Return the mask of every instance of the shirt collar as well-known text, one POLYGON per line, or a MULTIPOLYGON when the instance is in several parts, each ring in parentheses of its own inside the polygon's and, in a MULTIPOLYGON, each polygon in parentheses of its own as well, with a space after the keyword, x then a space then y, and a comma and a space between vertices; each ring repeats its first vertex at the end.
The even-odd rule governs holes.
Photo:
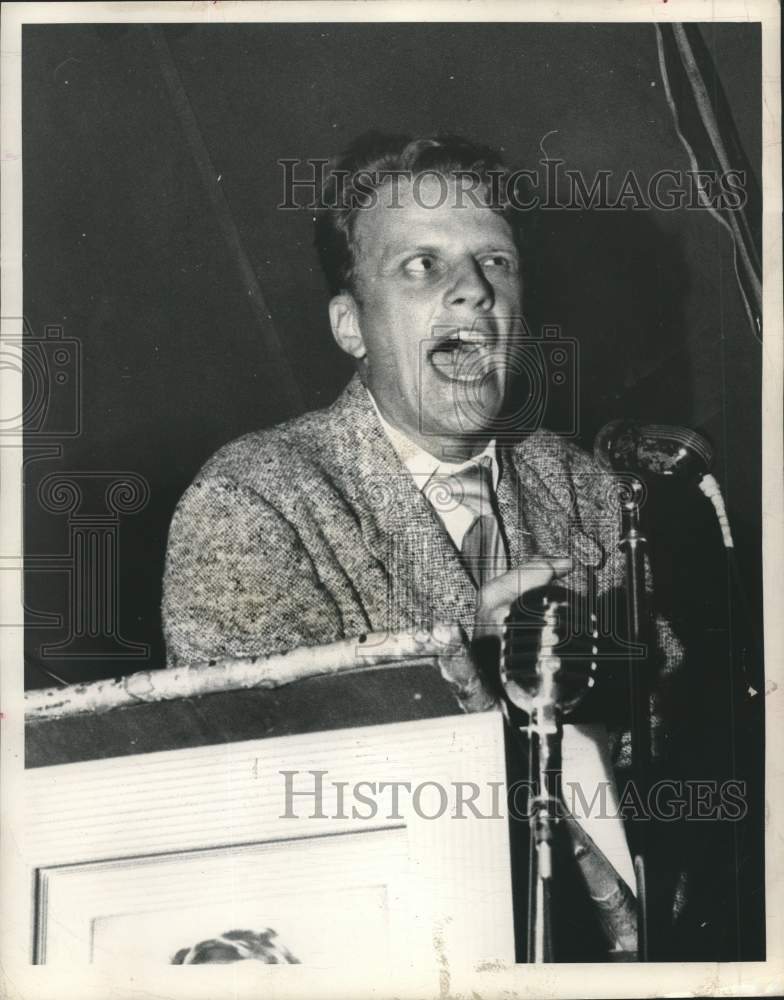
POLYGON ((490 440, 482 452, 462 462, 456 463, 443 461, 423 449, 397 428, 391 425, 382 415, 372 394, 367 390, 371 402, 384 432, 401 460, 411 474, 418 489, 422 492, 434 476, 448 476, 457 474, 485 457, 490 457, 493 491, 497 490, 501 469, 497 453, 496 438, 490 440))

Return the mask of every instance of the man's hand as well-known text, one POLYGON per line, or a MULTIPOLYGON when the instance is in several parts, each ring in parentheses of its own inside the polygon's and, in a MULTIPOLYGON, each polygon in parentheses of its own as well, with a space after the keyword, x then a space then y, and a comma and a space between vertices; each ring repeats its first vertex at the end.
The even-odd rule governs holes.
MULTIPOLYGON (((521 567, 517 567, 486 583, 479 592, 474 625, 474 641, 501 635, 504 621, 512 604, 521 596, 568 573, 573 565, 569 558, 539 558, 521 567)), ((434 629, 434 637, 445 642, 450 651, 437 659, 443 677, 454 687, 459 703, 465 712, 487 711, 495 705, 496 699, 484 684, 477 665, 470 652, 466 639, 457 627, 440 625, 434 629)))
POLYGON ((475 621, 475 636, 490 633, 499 633, 511 605, 521 596, 548 583, 553 579, 566 575, 572 567, 572 560, 568 558, 557 558, 549 559, 540 557, 527 563, 524 567, 517 567, 487 582, 479 591, 475 621))

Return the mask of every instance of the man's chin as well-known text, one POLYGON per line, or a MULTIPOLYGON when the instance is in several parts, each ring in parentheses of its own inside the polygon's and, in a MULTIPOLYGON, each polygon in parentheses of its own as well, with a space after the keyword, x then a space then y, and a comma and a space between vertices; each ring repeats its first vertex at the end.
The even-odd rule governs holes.
POLYGON ((461 413, 445 418, 444 414, 433 415, 431 419, 423 419, 421 423, 423 437, 432 439, 434 443, 439 441, 450 442, 485 441, 493 436, 496 420, 499 410, 494 410, 490 413, 461 413))
POLYGON ((435 435, 459 438, 491 434, 503 404, 503 393, 495 386, 486 384, 482 386, 455 383, 448 386, 440 386, 432 401, 436 405, 422 408, 422 428, 435 435))

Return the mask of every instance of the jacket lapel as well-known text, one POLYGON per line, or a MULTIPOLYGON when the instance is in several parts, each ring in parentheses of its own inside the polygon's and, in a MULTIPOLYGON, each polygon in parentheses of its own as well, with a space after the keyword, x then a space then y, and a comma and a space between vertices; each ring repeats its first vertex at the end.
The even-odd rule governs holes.
POLYGON ((594 569, 603 565, 608 554, 599 536, 602 523, 606 526, 608 514, 591 505, 591 491, 596 489, 597 473, 584 461, 582 477, 575 475, 562 441, 553 435, 536 431, 515 449, 514 462, 518 477, 520 502, 524 505, 524 519, 534 551, 549 556, 570 556, 573 561, 573 571, 564 581, 571 589, 580 590, 585 588, 591 575, 588 568, 594 569), (582 495, 590 523, 585 524, 578 499, 582 495))
POLYGON ((553 456, 551 461, 547 447, 548 441, 535 432, 518 445, 513 452, 513 466, 516 479, 516 502, 519 508, 518 522, 522 525, 523 536, 529 548, 528 555, 540 554, 547 556, 567 555, 569 525, 574 522, 571 481, 567 478, 564 465, 553 456))
POLYGON ((358 517, 365 545, 388 570, 390 587, 389 599, 394 602, 394 621, 399 622, 401 629, 417 623, 430 627, 435 622, 457 622, 471 635, 476 599, 475 588, 441 520, 417 487, 410 473, 401 462, 383 430, 365 388, 356 374, 332 409, 333 425, 337 438, 334 456, 345 496, 350 497, 358 517))
POLYGON ((500 452, 501 473, 496 493, 498 508, 509 549, 510 567, 522 566, 525 561, 533 557, 537 551, 536 539, 530 530, 523 503, 523 496, 520 481, 511 450, 506 449, 500 452))

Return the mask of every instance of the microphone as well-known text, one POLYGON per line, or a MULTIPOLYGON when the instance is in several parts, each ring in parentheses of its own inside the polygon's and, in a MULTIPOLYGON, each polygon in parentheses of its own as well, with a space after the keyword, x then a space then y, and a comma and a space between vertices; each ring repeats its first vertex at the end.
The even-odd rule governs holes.
POLYGON ((619 472, 641 472, 667 477, 694 481, 713 506, 721 529, 724 546, 729 550, 735 547, 721 491, 717 480, 709 473, 714 457, 713 448, 706 438, 694 430, 680 426, 657 424, 639 424, 632 420, 618 419, 604 425, 594 438, 594 456, 598 464, 607 470, 619 472))
POLYGON ((571 712, 595 684, 595 675, 599 665, 599 613, 592 613, 576 595, 557 585, 548 584, 528 592, 514 603, 504 623, 499 670, 500 685, 510 702, 530 715, 538 710, 546 715, 556 709, 565 714, 571 712))
POLYGON ((709 470, 713 463, 713 450, 708 440, 695 431, 684 427, 659 424, 638 424, 631 420, 620 419, 609 422, 600 429, 594 440, 594 456, 602 467, 615 471, 642 472, 669 477, 700 480, 709 470))

